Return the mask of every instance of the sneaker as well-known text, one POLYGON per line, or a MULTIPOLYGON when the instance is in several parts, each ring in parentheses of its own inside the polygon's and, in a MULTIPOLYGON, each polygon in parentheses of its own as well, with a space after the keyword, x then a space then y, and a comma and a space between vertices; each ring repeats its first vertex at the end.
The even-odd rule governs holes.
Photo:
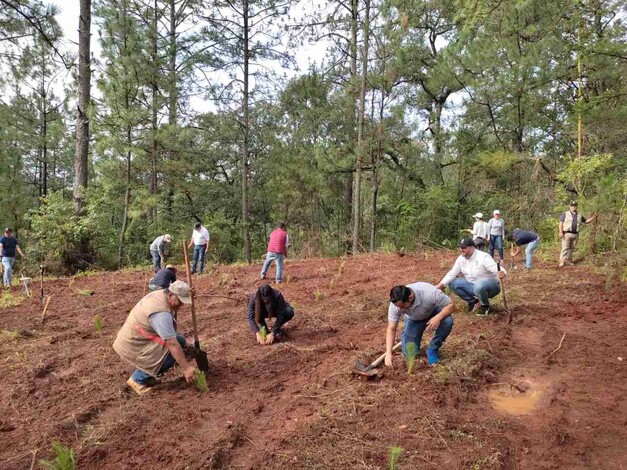
POLYGON ((432 366, 436 364, 440 361, 440 358, 437 351, 428 349, 427 348, 426 352, 428 364, 430 366, 432 366))
POLYGON ((480 316, 484 316, 489 314, 490 312, 490 306, 488 305, 480 305, 476 310, 476 315, 480 316))
POLYGON ((141 384, 135 381, 131 375, 127 381, 127 385, 134 391, 139 395, 141 396, 151 391, 151 386, 143 384, 141 384))
POLYGON ((479 303, 479 301, 478 299, 474 299, 473 301, 467 303, 468 308, 468 312, 472 312, 476 307, 479 303))

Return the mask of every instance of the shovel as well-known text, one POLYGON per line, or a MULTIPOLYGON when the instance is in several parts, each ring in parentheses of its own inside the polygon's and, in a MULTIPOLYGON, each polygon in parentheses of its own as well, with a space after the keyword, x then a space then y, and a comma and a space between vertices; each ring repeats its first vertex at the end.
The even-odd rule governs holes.
MULTIPOLYGON (((506 312, 508 312, 509 316, 508 320, 508 324, 511 324, 512 320, 512 312, 508 307, 506 297, 505 286, 503 281, 499 276, 499 282, 503 299, 503 301, 506 312)), ((497 263, 498 272, 499 271, 501 271, 501 267, 500 263, 497 263)))
MULTIPOLYGON (((377 371, 376 368, 385 360, 386 353, 384 353, 369 365, 366 365, 358 361, 356 363, 353 371, 354 373, 368 377, 372 377, 377 375, 377 371)), ((393 346, 392 352, 398 351, 401 347, 402 343, 400 342, 393 346)))
MULTIPOLYGON (((197 322, 195 313, 194 296, 191 296, 191 311, 194 334, 194 347, 195 349, 194 354, 197 365, 200 370, 205 373, 209 371, 207 352, 201 350, 197 330, 197 322)), ((186 268, 187 280, 190 290, 192 287, 192 281, 189 267, 189 263, 186 244, 184 239, 183 246, 186 268)))
POLYGON ((40 265, 41 280, 40 291, 40 302, 43 307, 44 304, 44 288, 43 284, 44 280, 44 264, 40 265))

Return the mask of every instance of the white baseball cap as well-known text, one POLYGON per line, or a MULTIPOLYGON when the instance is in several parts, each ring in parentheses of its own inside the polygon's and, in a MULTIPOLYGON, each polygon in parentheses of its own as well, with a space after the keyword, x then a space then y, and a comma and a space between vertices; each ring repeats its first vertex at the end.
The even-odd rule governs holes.
POLYGON ((477 213, 472 217, 481 219, 483 218, 483 214, 480 212, 477 213))
POLYGON ((496 209, 498 210, 494 210, 493 213, 493 215, 498 215, 496 214, 500 215, 501 214, 500 210, 496 209))

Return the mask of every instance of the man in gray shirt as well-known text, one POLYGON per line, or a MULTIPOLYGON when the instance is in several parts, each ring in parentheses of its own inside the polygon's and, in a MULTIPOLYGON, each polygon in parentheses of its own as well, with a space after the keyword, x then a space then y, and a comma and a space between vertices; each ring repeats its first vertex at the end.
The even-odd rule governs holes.
POLYGON ((392 288, 390 292, 390 303, 388 311, 388 325, 386 335, 386 349, 385 366, 393 367, 392 356, 392 351, 401 314, 404 314, 404 327, 401 338, 403 356, 408 357, 407 344, 413 342, 416 346, 415 351, 419 352, 423 331, 436 331, 426 351, 429 366, 439 363, 439 349, 450 333, 453 326, 453 319, 452 314, 456 308, 451 299, 433 285, 423 282, 417 282, 406 286, 398 285, 392 288))

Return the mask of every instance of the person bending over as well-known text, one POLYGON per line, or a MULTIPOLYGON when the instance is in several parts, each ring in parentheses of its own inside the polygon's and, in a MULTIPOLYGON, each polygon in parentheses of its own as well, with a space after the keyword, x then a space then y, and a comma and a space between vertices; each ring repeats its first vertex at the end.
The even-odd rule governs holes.
POLYGON ((247 317, 251 331, 256 337, 257 343, 269 345, 273 343, 281 333, 281 327, 294 317, 294 310, 284 298, 281 292, 272 288, 270 285, 266 284, 261 287, 249 297, 247 317), (269 330, 266 320, 271 318, 275 318, 272 330, 265 338, 261 330, 263 327, 267 333, 269 330))

